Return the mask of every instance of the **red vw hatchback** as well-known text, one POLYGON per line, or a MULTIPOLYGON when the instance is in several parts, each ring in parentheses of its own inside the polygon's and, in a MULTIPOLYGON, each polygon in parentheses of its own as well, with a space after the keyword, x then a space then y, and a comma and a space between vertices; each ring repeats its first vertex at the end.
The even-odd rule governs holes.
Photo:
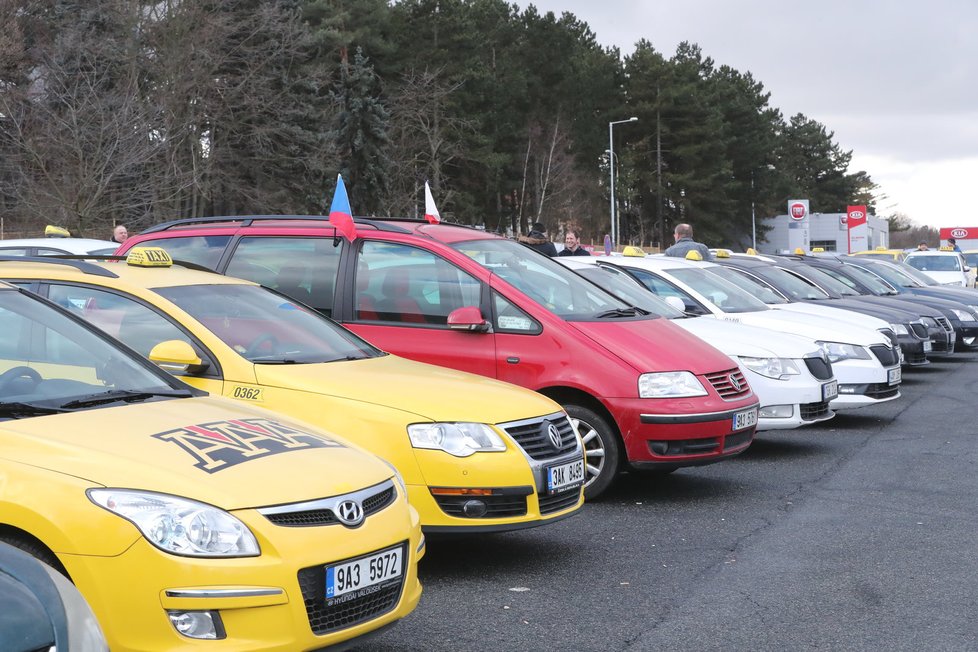
POLYGON ((586 447, 586 496, 593 499, 609 487, 620 469, 667 470, 716 462, 744 451, 752 442, 759 403, 736 364, 727 356, 667 320, 637 311, 549 258, 514 241, 468 227, 400 219, 356 219, 357 236, 351 243, 338 235, 324 216, 250 216, 188 219, 162 224, 125 241, 119 254, 139 245, 162 246, 177 260, 194 262, 226 274, 254 280, 318 309, 385 350, 409 358, 493 377, 537 390, 562 404, 577 426, 586 447))

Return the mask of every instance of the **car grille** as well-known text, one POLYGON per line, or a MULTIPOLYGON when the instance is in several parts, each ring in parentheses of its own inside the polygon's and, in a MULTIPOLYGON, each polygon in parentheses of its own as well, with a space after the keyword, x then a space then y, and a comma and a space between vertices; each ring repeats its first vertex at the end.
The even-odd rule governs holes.
POLYGON ((751 390, 747 381, 743 374, 739 369, 704 375, 723 400, 730 400, 749 395, 751 390))
POLYGON ((541 514, 545 515, 563 510, 576 505, 580 497, 581 488, 578 487, 573 489, 553 494, 542 494, 538 495, 539 506, 541 514))
POLYGON ((933 318, 939 323, 946 333, 954 332, 950 322, 948 318, 942 316, 933 318))
POLYGON ((814 378, 821 380, 827 380, 833 377, 833 373, 831 363, 827 360, 821 357, 808 357, 804 359, 806 366, 814 378))
POLYGON ((926 325, 919 323, 911 323, 910 328, 917 337, 923 339, 928 339, 929 335, 926 325))
MULTIPOLYGON (((350 598, 351 594, 344 595, 327 601, 325 594, 326 588, 325 565, 299 569, 298 580, 303 597, 311 629, 317 635, 322 635, 335 630, 347 628, 370 620, 394 609, 402 592, 408 558, 406 543, 400 543, 402 566, 400 577, 376 586, 374 591, 365 595, 350 598)), ((329 565, 350 561, 355 558, 333 562, 329 565)))
POLYGON ((875 384, 869 384, 866 388, 865 395, 872 398, 879 399, 889 398, 897 395, 899 391, 899 387, 894 385, 893 386, 883 383, 877 383, 875 384))
POLYGON ((752 441, 755 432, 755 428, 749 428, 748 430, 732 434, 725 437, 724 442, 724 452, 732 450, 748 444, 752 441))
POLYGON ((887 337, 891 344, 894 348, 898 348, 899 344, 898 339, 896 333, 892 329, 888 328, 882 328, 878 331, 887 337))
POLYGON ((800 405, 800 418, 805 421, 810 421, 818 419, 828 415, 830 411, 828 402, 819 402, 815 403, 804 404, 800 405))
POLYGON ((432 495, 439 506, 447 515, 460 518, 501 518, 521 516, 527 514, 527 502, 526 495, 519 495, 510 494, 506 495, 474 496, 460 495, 432 495), (483 502, 487 509, 485 514, 477 517, 473 517, 464 513, 463 506, 471 500, 477 500, 483 502))
POLYGON ((906 351, 905 349, 904 354, 905 360, 907 364, 918 365, 927 361, 927 357, 925 353, 921 351, 906 351))
POLYGON ((346 500, 352 499, 360 502, 365 518, 382 510, 394 502, 397 493, 391 480, 370 488, 349 494, 319 500, 260 509, 256 510, 274 524, 287 527, 311 527, 331 525, 340 523, 335 510, 337 505, 346 500))
POLYGON ((684 440, 648 440, 647 444, 651 453, 660 456, 674 456, 701 455, 716 452, 719 448, 720 442, 720 438, 716 437, 684 440))
POLYGON ((574 430, 568 418, 564 414, 556 413, 546 417, 507 423, 498 425, 508 433, 533 460, 547 460, 577 450, 578 440, 574 430), (556 427, 561 437, 561 444, 558 448, 554 446, 548 434, 550 424, 556 427))
POLYGON ((887 367, 898 364, 900 362, 898 350, 882 345, 875 345, 870 347, 871 352, 875 355, 882 365, 887 367))

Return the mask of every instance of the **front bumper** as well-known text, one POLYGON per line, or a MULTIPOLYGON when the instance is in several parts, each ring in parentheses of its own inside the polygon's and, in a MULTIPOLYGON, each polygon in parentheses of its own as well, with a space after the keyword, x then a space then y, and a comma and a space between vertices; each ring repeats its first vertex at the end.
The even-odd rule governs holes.
POLYGON ((745 371, 751 387, 760 401, 760 407, 757 431, 784 429, 792 429, 833 418, 834 413, 829 407, 829 402, 833 397, 830 389, 837 384, 834 378, 828 381, 815 379, 802 364, 802 373, 780 380, 761 375, 749 369, 745 371))

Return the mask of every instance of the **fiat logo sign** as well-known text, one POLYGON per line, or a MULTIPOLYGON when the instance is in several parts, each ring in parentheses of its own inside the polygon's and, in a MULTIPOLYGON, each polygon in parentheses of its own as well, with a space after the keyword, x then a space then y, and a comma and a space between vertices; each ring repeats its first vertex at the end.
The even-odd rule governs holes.
POLYGON ((796 203, 791 205, 790 210, 790 215, 792 219, 797 220, 801 220, 805 218, 807 214, 804 204, 800 203, 796 203))
POLYGON ((967 229, 957 228, 956 229, 952 229, 951 233, 951 237, 958 239, 962 239, 967 238, 968 234, 967 229))

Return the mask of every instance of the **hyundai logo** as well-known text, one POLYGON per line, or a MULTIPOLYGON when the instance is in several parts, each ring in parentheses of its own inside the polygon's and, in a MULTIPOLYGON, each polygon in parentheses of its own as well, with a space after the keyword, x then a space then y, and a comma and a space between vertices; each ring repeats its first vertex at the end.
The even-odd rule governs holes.
POLYGON ((364 512, 361 504, 353 500, 345 500, 337 505, 335 512, 337 517, 341 523, 349 527, 356 527, 363 523, 364 517, 364 512))

